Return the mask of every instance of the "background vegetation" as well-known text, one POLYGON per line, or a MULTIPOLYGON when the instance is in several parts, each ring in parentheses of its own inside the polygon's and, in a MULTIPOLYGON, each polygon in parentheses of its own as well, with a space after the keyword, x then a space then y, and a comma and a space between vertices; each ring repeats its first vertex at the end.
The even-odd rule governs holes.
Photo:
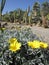
POLYGON ((23 10, 19 8, 13 11, 7 12, 5 12, 7 13, 2 15, 2 13, 4 6, 6 2, 6 0, 2 0, 0 7, 0 20, 2 20, 8 22, 17 22, 21 24, 21 23, 30 24, 30 25, 34 23, 36 26, 37 22, 39 25, 43 25, 44 27, 48 27, 49 15, 49 2, 46 1, 41 4, 39 2, 35 2, 33 5, 32 9, 31 10, 29 5, 28 7, 24 12, 23 10), (2 17, 2 18, 1 19, 1 17, 2 17))

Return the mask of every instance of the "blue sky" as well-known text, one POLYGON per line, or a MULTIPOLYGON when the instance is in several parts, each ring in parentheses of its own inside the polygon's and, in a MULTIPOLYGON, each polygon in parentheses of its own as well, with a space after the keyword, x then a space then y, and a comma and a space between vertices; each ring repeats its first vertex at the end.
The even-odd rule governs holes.
MULTIPOLYGON (((10 11, 20 8, 23 10, 27 10, 26 9, 29 5, 32 9, 32 7, 34 3, 34 2, 38 1, 40 3, 45 2, 43 1, 47 1, 45 0, 6 0, 6 2, 3 12, 3 14, 10 11)), ((48 2, 49 0, 47 0, 48 2)), ((0 0, 0 1, 1 1, 2 0, 0 0)))

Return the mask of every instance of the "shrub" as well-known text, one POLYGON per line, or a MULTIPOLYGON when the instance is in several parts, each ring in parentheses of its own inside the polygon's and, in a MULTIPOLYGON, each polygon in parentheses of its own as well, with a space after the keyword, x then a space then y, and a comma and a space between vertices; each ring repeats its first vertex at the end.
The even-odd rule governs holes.
POLYGON ((24 29, 19 31, 17 30, 12 31, 12 30, 6 30, 3 32, 0 31, 0 65, 48 65, 49 64, 49 48, 35 48, 34 49, 29 46, 28 45, 27 43, 28 43, 28 41, 34 41, 34 40, 37 40, 40 42, 43 40, 37 37, 36 35, 32 33, 32 31, 30 29, 24 29), (13 46, 15 51, 13 51, 13 46), (10 47, 10 45, 12 46, 10 47), (8 49, 11 48, 11 49, 8 49), (15 45, 15 44, 17 44, 15 45), (10 40, 9 39, 10 39, 10 40), (12 39, 12 40, 11 39, 12 39), (11 44, 12 44, 12 45, 11 44))

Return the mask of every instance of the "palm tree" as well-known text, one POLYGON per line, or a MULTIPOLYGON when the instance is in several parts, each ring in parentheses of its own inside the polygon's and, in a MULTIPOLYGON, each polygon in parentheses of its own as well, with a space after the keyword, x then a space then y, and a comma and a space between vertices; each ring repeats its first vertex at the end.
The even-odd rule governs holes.
POLYGON ((0 18, 1 20, 2 12, 3 11, 6 1, 7 0, 1 0, 0 9, 0 18))

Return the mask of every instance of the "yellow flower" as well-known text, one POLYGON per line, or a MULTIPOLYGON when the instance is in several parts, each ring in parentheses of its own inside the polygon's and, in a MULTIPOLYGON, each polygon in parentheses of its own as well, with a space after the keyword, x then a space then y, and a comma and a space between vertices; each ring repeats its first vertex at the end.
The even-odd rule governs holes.
POLYGON ((7 29, 5 28, 0 28, 0 30, 4 30, 3 31, 7 29))
POLYGON ((31 42, 28 42, 28 46, 30 46, 32 48, 41 48, 39 47, 43 48, 47 48, 48 46, 48 44, 43 42, 37 41, 39 40, 34 40, 33 42, 29 41, 31 42))
POLYGON ((40 42, 40 47, 43 48, 47 48, 48 46, 48 44, 43 42, 40 42))
POLYGON ((2 28, 2 30, 6 30, 6 28, 2 28))
POLYGON ((40 42, 37 40, 32 41, 34 42, 28 42, 28 46, 30 46, 32 48, 40 48, 40 42))
POLYGON ((40 48, 40 42, 38 40, 34 40, 33 43, 32 47, 35 48, 40 48))
POLYGON ((28 42, 28 46, 32 46, 32 43, 34 42, 30 41, 28 42))
POLYGON ((17 39, 15 38, 11 38, 11 40, 10 38, 8 42, 11 44, 12 43, 16 43, 17 41, 17 39))
POLYGON ((12 43, 14 44, 10 44, 9 49, 10 50, 13 52, 15 52, 19 50, 20 50, 21 44, 22 43, 12 43))

